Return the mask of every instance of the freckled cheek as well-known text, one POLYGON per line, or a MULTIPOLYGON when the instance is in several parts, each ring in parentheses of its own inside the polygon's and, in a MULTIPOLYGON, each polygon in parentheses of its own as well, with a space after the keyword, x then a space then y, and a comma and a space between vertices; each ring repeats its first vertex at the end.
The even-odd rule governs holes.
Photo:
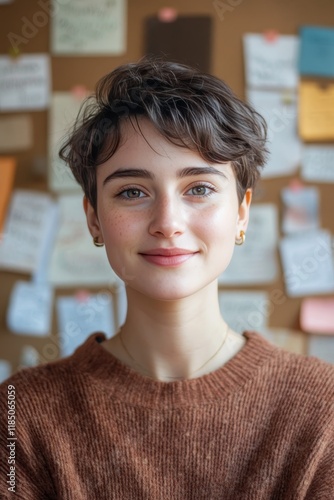
POLYGON ((116 212, 113 216, 109 216, 101 220, 102 231, 106 242, 108 241, 111 244, 119 243, 127 241, 134 238, 139 225, 134 223, 133 218, 125 216, 116 212))

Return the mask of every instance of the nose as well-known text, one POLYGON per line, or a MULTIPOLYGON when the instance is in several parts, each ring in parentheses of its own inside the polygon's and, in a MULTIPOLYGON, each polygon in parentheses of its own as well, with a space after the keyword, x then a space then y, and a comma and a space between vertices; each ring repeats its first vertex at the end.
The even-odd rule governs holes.
POLYGON ((167 194, 157 198, 152 208, 152 216, 149 225, 149 233, 155 236, 169 238, 182 234, 185 229, 185 218, 184 207, 182 210, 181 203, 176 198, 167 194))

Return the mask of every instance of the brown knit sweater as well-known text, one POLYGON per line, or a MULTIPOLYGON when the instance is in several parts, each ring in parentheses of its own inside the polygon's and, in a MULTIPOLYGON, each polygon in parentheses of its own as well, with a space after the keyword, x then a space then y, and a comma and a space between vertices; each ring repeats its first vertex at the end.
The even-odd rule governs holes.
POLYGON ((1 499, 14 498, 29 500, 65 499, 70 500, 274 500, 334 500, 334 366, 313 358, 290 353, 273 345, 257 333, 245 332, 246 344, 232 359, 219 369, 199 378, 182 381, 164 382, 154 380, 137 373, 104 349, 99 342, 106 337, 102 334, 93 334, 71 357, 18 372, 0 386, 1 420, 1 499), (7 418, 7 387, 15 385, 16 413, 15 439, 8 439, 7 418), (8 476, 14 449, 15 470, 8 476), (15 494, 9 491, 10 479, 15 480, 15 494))

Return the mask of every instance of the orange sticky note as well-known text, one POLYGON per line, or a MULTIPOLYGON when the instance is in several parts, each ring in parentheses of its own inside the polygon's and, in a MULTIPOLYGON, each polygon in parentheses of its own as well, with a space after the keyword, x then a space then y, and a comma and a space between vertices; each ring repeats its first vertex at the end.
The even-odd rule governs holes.
POLYGON ((309 141, 330 141, 334 139, 334 83, 322 85, 315 82, 307 82, 305 81, 300 83, 299 90, 299 133, 302 139, 309 141))
POLYGON ((300 315, 300 322, 302 330, 309 333, 313 333, 334 335, 334 297, 327 298, 307 298, 302 301, 300 315))
POLYGON ((3 229, 3 225, 6 213, 8 202, 11 194, 16 166, 16 161, 14 157, 0 157, 0 176, 1 180, 0 185, 0 233, 3 229))

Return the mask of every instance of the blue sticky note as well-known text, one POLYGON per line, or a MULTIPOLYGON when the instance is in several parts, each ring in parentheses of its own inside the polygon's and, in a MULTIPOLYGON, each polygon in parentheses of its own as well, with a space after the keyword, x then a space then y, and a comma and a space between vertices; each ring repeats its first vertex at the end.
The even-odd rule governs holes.
POLYGON ((314 26, 303 26, 300 30, 301 45, 300 50, 299 66, 300 74, 304 75, 326 77, 334 77, 334 29, 314 26))

